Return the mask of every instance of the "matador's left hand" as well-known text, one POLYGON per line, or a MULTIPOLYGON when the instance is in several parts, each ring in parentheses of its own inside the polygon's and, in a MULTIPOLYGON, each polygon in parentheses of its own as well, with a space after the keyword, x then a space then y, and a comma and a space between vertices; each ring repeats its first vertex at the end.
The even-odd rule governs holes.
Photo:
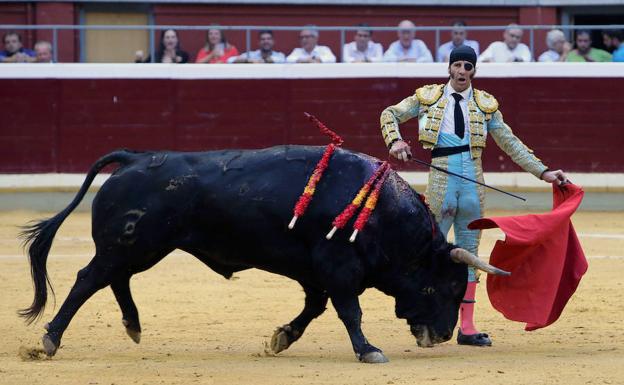
POLYGON ((548 171, 544 172, 541 179, 549 183, 555 183, 558 185, 569 182, 567 177, 563 171, 561 170, 557 170, 553 171, 548 171))

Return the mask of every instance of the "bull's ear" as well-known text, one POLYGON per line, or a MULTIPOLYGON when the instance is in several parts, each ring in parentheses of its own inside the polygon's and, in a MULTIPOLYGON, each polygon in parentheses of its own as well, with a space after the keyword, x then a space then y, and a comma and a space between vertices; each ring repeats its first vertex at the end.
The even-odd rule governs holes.
POLYGON ((460 248, 456 248, 450 251, 450 255, 452 260, 457 263, 464 263, 468 265, 488 273, 491 274, 508 276, 512 273, 499 269, 479 259, 478 257, 464 249, 460 248))

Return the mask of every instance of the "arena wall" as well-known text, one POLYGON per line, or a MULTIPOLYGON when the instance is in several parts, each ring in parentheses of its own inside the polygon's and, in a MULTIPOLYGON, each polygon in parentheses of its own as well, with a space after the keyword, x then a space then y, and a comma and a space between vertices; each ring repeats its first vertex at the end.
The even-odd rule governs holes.
MULTIPOLYGON (((0 173, 84 172, 100 156, 114 149, 200 151, 225 148, 257 148, 280 144, 324 144, 328 141, 302 116, 305 111, 312 113, 344 137, 346 147, 384 158, 388 155, 379 132, 379 114, 386 106, 396 103, 424 84, 444 82, 446 66, 438 64, 406 64, 384 63, 364 65, 186 65, 97 65, 73 64, 39 65, 5 65, 0 76, 0 101, 3 107, 3 122, 0 134, 0 173)), ((516 134, 550 166, 578 172, 624 173, 624 138, 620 124, 624 119, 618 92, 624 85, 622 66, 615 64, 534 64, 492 64, 480 66, 476 86, 490 92, 498 98, 506 120, 516 134)), ((517 171, 518 167, 489 140, 484 159, 485 170, 491 172, 517 171)), ((402 126, 403 135, 417 147, 417 122, 413 120, 402 126)), ((429 154, 419 148, 415 155, 426 160, 429 154)))

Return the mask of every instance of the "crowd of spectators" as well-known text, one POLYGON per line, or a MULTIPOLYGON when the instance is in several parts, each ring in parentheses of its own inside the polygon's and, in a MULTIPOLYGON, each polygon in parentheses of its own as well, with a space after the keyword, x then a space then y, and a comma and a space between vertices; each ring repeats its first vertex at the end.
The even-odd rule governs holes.
MULTIPOLYGON (((319 44, 320 35, 317 26, 309 25, 299 32, 300 46, 293 49, 288 55, 274 50, 275 42, 273 31, 263 30, 258 33, 258 49, 242 53, 226 39, 224 31, 215 26, 207 31, 205 44, 196 54, 195 63, 336 63, 337 57, 328 46, 319 44)), ((410 62, 425 63, 434 61, 434 57, 424 41, 416 38, 415 24, 408 20, 403 20, 397 25, 397 41, 392 42, 384 52, 383 46, 373 40, 373 30, 366 24, 358 24, 352 41, 343 46, 342 61, 347 63, 370 62, 410 62)), ((577 30, 575 34, 574 48, 561 30, 553 29, 547 33, 546 40, 548 50, 539 55, 537 61, 542 62, 595 62, 624 61, 623 30, 602 30, 603 44, 612 53, 592 46, 592 35, 590 30, 577 30)), ((447 62, 450 53, 456 46, 465 45, 472 47, 477 53, 479 62, 534 62, 531 51, 527 45, 523 43, 523 30, 518 24, 510 24, 503 33, 503 40, 493 42, 481 53, 478 41, 469 40, 465 22, 457 21, 452 24, 450 40, 439 46, 436 52, 435 62, 447 62)), ((51 63, 53 57, 51 44, 46 41, 38 41, 32 50, 23 47, 20 34, 11 31, 3 34, 4 51, 0 51, 0 62, 30 62, 51 63)), ((161 63, 189 63, 190 54, 181 48, 177 31, 170 29, 162 31, 153 62, 161 63)), ((151 55, 147 55, 142 51, 137 51, 135 61, 144 63, 152 62, 151 55)))

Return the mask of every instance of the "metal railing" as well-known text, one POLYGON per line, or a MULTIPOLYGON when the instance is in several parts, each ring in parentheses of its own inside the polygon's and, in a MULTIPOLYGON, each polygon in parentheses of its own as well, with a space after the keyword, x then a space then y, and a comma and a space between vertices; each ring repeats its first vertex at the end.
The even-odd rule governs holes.
MULTIPOLYGON (((365 29, 376 32, 396 32, 400 30, 406 30, 406 28, 391 27, 332 26, 247 26, 197 25, 193 26, 185 25, 0 25, 0 31, 15 30, 37 31, 42 30, 52 30, 52 36, 53 58, 56 63, 58 59, 58 31, 114 30, 149 30, 149 45, 151 61, 154 62, 156 42, 156 33, 163 30, 174 29, 180 31, 206 31, 213 29, 228 31, 245 31, 245 42, 246 52, 251 51, 251 32, 264 30, 281 31, 300 31, 304 29, 313 29, 319 31, 338 31, 340 35, 340 46, 342 50, 346 42, 346 32, 365 29)), ((529 32, 529 46, 532 56, 535 57, 535 32, 541 30, 548 31, 552 29, 559 29, 566 33, 567 39, 571 40, 571 32, 575 30, 591 30, 624 29, 624 23, 614 25, 518 25, 513 28, 529 32)), ((417 26, 410 29, 416 32, 435 32, 435 46, 433 52, 434 59, 441 42, 440 36, 442 32, 449 32, 457 28, 452 26, 417 26)), ((467 31, 503 31, 507 29, 508 25, 500 26, 466 26, 461 28, 467 31)), ((82 53, 80 61, 85 61, 82 53)), ((81 41, 86 40, 81 35, 81 41)))

